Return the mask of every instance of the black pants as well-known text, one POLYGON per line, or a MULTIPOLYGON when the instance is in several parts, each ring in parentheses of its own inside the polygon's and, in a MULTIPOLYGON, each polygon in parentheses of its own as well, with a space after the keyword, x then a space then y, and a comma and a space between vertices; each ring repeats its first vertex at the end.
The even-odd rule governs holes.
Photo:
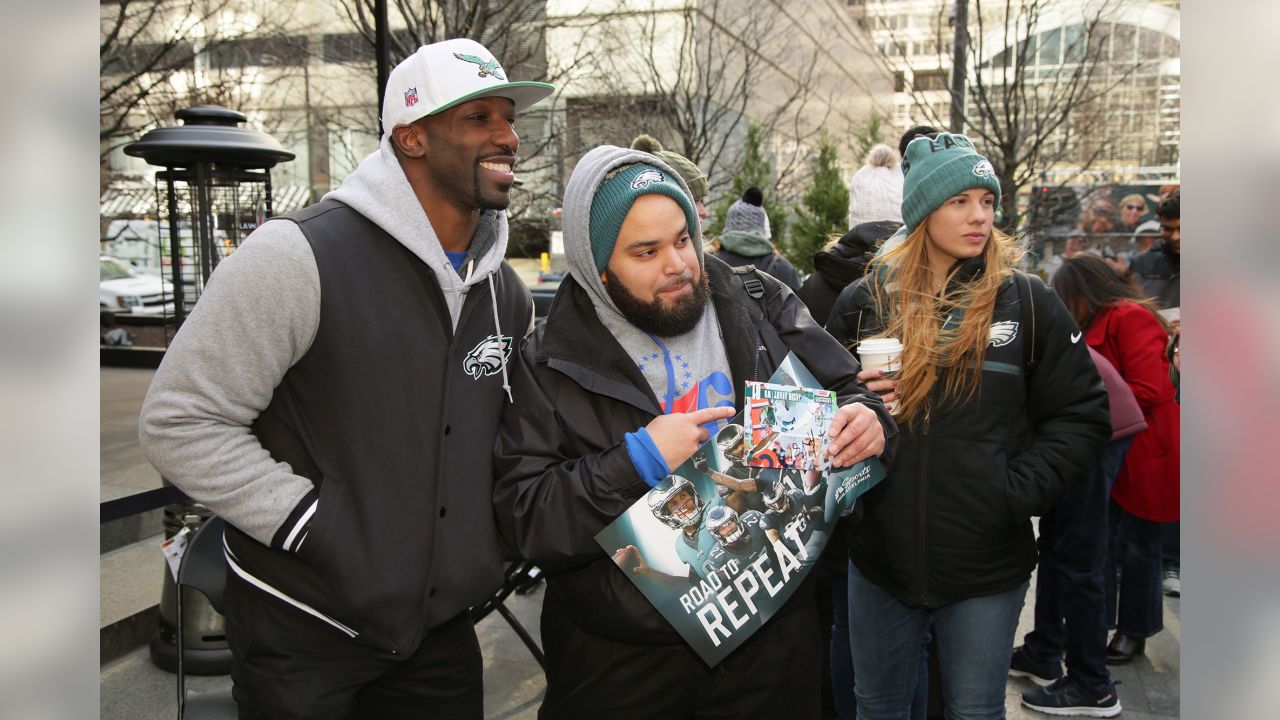
POLYGON ((231 575, 225 594, 228 645, 233 655, 232 671, 233 691, 241 720, 346 719, 480 719, 483 715, 482 662, 475 631, 465 612, 434 628, 411 655, 401 656, 365 647, 320 620, 267 595, 231 575))
POLYGON ((711 669, 686 645, 643 645, 618 642, 587 633, 578 628, 556 600, 553 592, 545 594, 541 625, 547 664, 547 689, 539 720, 575 720, 581 718, 688 720, 760 718, 770 720, 816 720, 820 715, 822 651, 816 608, 812 598, 785 616, 773 619, 718 665, 711 669))

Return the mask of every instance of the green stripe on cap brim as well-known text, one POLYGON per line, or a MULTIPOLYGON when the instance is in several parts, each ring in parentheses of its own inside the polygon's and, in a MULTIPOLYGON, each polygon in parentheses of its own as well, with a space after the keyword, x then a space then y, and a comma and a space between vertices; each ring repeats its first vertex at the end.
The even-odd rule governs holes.
POLYGON ((552 84, 530 81, 518 81, 491 86, 462 96, 450 102, 440 106, 428 112, 426 116, 435 115, 463 103, 473 100, 488 97, 504 97, 513 101, 517 113, 548 97, 556 89, 552 84))

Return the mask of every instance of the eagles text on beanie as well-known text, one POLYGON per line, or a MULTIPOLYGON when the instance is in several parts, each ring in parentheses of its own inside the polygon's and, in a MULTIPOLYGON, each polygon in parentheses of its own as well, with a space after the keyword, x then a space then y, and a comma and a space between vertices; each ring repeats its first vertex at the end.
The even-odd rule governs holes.
POLYGON ((951 197, 972 188, 982 188, 992 191, 997 207, 1001 198, 1001 190, 992 165, 987 159, 978 153, 969 139, 962 135, 942 132, 933 138, 921 136, 910 142, 902 162, 904 176, 902 210, 902 216, 906 230, 909 234, 927 217, 951 197))

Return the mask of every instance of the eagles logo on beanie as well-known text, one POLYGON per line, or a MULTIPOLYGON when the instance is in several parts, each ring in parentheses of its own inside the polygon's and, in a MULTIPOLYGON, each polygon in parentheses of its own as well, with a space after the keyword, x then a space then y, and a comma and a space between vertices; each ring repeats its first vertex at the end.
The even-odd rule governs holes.
POLYGON ((677 180, 666 171, 643 162, 620 166, 607 175, 596 191, 590 210, 589 224, 590 246, 597 271, 603 272, 613 252, 620 229, 635 200, 642 195, 657 194, 664 195, 676 201, 684 212, 690 234, 694 233, 697 227, 697 216, 691 199, 685 192, 677 180))
POLYGON ((972 188, 983 188, 993 192, 997 207, 1001 199, 1001 189, 992 164, 977 152, 969 138, 963 135, 942 132, 933 138, 922 136, 911 141, 902 162, 902 169, 904 173, 902 215, 906 231, 910 233, 927 217, 951 197, 972 188))
POLYGON ((693 162, 681 155, 665 149, 659 140, 647 134, 642 134, 634 138, 631 144, 631 148, 652 154, 664 161, 676 171, 686 183, 695 202, 703 201, 709 192, 709 183, 707 178, 693 162))

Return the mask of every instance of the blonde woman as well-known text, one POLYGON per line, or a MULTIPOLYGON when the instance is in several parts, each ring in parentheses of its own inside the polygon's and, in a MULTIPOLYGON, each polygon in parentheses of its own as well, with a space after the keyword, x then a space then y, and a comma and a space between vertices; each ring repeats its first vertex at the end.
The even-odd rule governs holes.
POLYGON ((932 623, 948 718, 1004 718, 1005 682, 1017 622, 1037 555, 1030 517, 1043 514, 1094 467, 1111 433, 1105 389, 1070 313, 1040 282, 1014 270, 1020 253, 1013 239, 993 227, 1002 192, 992 167, 964 135, 940 134, 911 141, 904 159, 904 241, 872 261, 867 275, 841 293, 827 328, 851 350, 867 337, 893 337, 902 340, 901 368, 891 380, 864 370, 868 387, 897 402, 894 412, 902 431, 898 457, 885 481, 866 494, 862 521, 852 529, 850 544, 850 628, 859 719, 905 718, 915 689, 922 639, 932 623))

